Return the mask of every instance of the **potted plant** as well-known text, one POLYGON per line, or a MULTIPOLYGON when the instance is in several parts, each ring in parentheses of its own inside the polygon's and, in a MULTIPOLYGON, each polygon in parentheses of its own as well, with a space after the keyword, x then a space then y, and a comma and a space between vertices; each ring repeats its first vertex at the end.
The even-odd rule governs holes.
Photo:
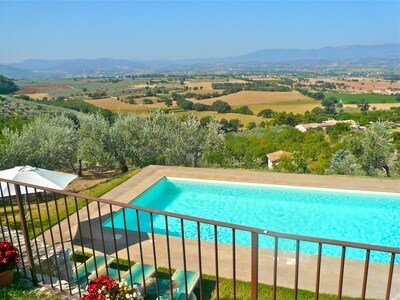
POLYGON ((119 283, 114 280, 109 278, 106 274, 97 278, 93 282, 88 285, 88 294, 82 295, 81 300, 120 300, 124 299, 137 300, 144 300, 136 286, 130 286, 125 282, 123 281, 119 283))
POLYGON ((5 241, 0 241, 0 287, 5 287, 10 284, 13 280, 13 270, 19 261, 19 253, 16 247, 12 246, 11 242, 5 241))

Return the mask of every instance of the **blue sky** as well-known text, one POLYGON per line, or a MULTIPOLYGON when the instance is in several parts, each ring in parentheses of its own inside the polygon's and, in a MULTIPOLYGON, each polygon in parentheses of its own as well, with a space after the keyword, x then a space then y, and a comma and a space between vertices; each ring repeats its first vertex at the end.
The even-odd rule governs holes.
POLYGON ((294 1, 132 1, 0 1, 0 63, 18 62, 30 58, 56 59, 71 58, 94 58, 105 57, 127 59, 169 59, 235 56, 262 49, 285 48, 296 48, 305 49, 357 44, 368 45, 400 42, 400 1, 294 1))

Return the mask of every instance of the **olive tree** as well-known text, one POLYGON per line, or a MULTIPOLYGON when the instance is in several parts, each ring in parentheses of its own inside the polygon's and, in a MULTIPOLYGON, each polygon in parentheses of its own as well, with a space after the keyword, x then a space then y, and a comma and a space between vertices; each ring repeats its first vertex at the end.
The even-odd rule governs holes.
POLYGON ((213 119, 205 126, 201 126, 200 121, 196 119, 192 114, 176 124, 176 129, 169 131, 171 144, 169 146, 166 150, 166 164, 179 165, 198 167, 205 154, 214 151, 221 151, 224 147, 224 135, 221 129, 221 125, 217 121, 213 119))
POLYGON ((376 175, 378 170, 380 169, 385 171, 387 177, 391 177, 390 167, 390 163, 395 154, 395 149, 392 137, 385 123, 381 122, 373 123, 357 137, 352 137, 349 142, 352 151, 364 171, 369 175, 376 175))
POLYGON ((114 166, 115 162, 110 152, 110 148, 112 147, 110 137, 110 129, 111 127, 109 121, 99 113, 95 114, 83 114, 78 117, 79 127, 77 131, 78 143, 78 158, 81 169, 82 161, 87 165, 90 166, 104 165, 102 166, 114 166))
POLYGON ((3 169, 19 165, 31 165, 37 167, 52 169, 69 168, 76 172, 77 152, 77 139, 75 125, 73 121, 64 116, 53 118, 43 116, 38 118, 31 123, 24 125, 22 129, 14 131, 7 129, 2 130, 3 138, 0 145, 0 163, 3 169))
POLYGON ((359 164, 357 164, 356 158, 348 150, 344 149, 340 149, 332 155, 330 162, 330 167, 326 171, 327 174, 351 175, 365 175, 361 169, 359 164))

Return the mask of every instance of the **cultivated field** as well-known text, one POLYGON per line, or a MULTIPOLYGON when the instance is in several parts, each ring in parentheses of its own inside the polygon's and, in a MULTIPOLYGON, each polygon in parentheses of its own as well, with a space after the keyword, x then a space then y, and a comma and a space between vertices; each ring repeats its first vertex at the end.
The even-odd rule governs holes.
POLYGON ((45 97, 49 98, 50 97, 49 93, 34 93, 32 94, 25 94, 25 95, 30 97, 31 99, 40 100, 44 98, 45 97))
POLYGON ((268 121, 268 119, 263 118, 255 116, 256 115, 247 115, 232 113, 218 113, 214 111, 205 111, 201 112, 195 111, 186 111, 182 112, 178 112, 177 114, 180 115, 188 115, 192 114, 196 116, 199 120, 203 117, 208 116, 214 117, 219 120, 224 118, 225 119, 229 120, 234 119, 239 119, 243 125, 247 126, 246 125, 251 122, 256 122, 257 124, 263 121, 268 121))
POLYGON ((287 113, 291 112, 295 114, 300 113, 298 114, 303 114, 307 111, 311 111, 314 107, 322 107, 320 101, 310 100, 289 100, 285 101, 284 100, 278 101, 268 103, 258 104, 254 104, 248 105, 251 110, 256 114, 262 110, 268 108, 274 110, 272 111, 281 112, 286 111, 287 113))
POLYGON ((141 104, 131 104, 119 101, 114 98, 110 97, 111 98, 106 98, 94 100, 85 100, 85 102, 89 103, 96 106, 104 109, 108 109, 114 112, 120 111, 139 112, 147 112, 147 111, 156 109, 161 108, 166 108, 165 104, 163 103, 156 103, 147 105, 141 104))
POLYGON ((398 103, 398 101, 396 101, 396 96, 392 95, 367 94, 350 94, 330 93, 325 93, 325 97, 334 97, 339 100, 342 100, 344 104, 347 103, 347 104, 356 103, 360 102, 363 99, 367 101, 369 103, 398 103))
POLYGON ((214 98, 202 100, 192 100, 196 103, 211 104, 218 100, 224 101, 228 103, 232 106, 238 106, 254 104, 270 104, 278 102, 287 101, 307 101, 311 100, 317 102, 312 99, 297 92, 275 92, 253 91, 240 91, 240 92, 214 98))
POLYGON ((70 90, 74 90, 74 88, 70 86, 66 85, 54 85, 50 86, 36 86, 26 87, 15 92, 15 94, 26 94, 24 95, 30 94, 43 93, 47 93, 50 91, 70 90))
MULTIPOLYGON (((400 103, 374 103, 370 104, 370 109, 371 111, 374 107, 379 110, 388 110, 393 107, 400 107, 400 103)), ((354 108, 358 109, 357 105, 355 104, 345 104, 344 107, 347 108, 354 108)))
POLYGON ((314 84, 318 81, 323 81, 338 84, 336 83, 341 83, 347 86, 345 90, 346 92, 353 93, 361 94, 370 93, 391 94, 400 93, 400 86, 400 81, 391 82, 387 80, 384 80, 380 78, 366 78, 362 77, 358 78, 348 78, 342 79, 338 78, 334 79, 335 78, 318 77, 320 78, 310 78, 310 83, 314 84), (399 90, 391 90, 389 89, 399 89, 399 90))
MULTIPOLYGON (((273 92, 251 91, 243 91, 241 92, 214 98, 202 100, 191 100, 196 103, 211 104, 218 100, 226 101, 234 108, 246 105, 256 114, 262 110, 268 108, 278 112, 285 111, 295 113, 303 113, 311 110, 316 107, 321 107, 320 102, 303 95, 297 92, 273 92)), ((99 107, 113 111, 125 111, 144 112, 160 108, 167 108, 165 104, 161 102, 147 105, 143 104, 130 104, 119 101, 112 97, 95 100, 85 100, 89 103, 99 107)), ((208 115, 220 118, 233 119, 239 119, 245 124, 252 121, 260 122, 264 119, 254 116, 250 116, 239 114, 218 114, 217 112, 207 111, 202 112, 190 111, 181 113, 192 113, 200 117, 208 115)), ((176 103, 168 109, 177 109, 176 103)), ((142 102, 142 99, 135 99, 138 103, 142 102)), ((146 97, 151 99, 154 97, 146 97)))
POLYGON ((215 91, 217 91, 212 88, 212 83, 214 82, 197 82, 185 81, 185 86, 187 86, 192 89, 195 87, 199 88, 197 89, 196 92, 201 93, 207 93, 215 91), (204 89, 200 89, 202 86, 203 88, 204 89))

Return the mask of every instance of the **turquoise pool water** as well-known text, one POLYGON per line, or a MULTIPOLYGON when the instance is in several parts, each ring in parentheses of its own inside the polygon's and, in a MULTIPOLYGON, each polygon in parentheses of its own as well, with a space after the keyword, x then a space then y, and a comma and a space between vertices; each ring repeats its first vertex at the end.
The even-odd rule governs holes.
MULTIPOLYGON (((249 226, 272 231, 316 237, 395 247, 400 247, 400 198, 399 194, 361 192, 327 189, 298 188, 289 186, 246 184, 211 181, 164 178, 131 202, 134 205, 208 219, 249 226)), ((185 238, 197 239, 197 224, 190 221, 184 221, 185 238)), ((168 218, 170 236, 181 236, 180 219, 168 218)), ((127 229, 137 231, 136 211, 127 209, 126 214, 127 229)), ((232 243, 232 233, 230 229, 218 227, 218 241, 224 243, 232 243)), ((165 217, 154 214, 154 232, 160 234, 165 234, 165 217)), ((214 241, 214 232, 212 226, 201 224, 201 240, 214 241)), ((151 232, 149 213, 140 212, 140 224, 142 232, 151 232)), ((250 234, 239 230, 236 234, 236 244, 241 245, 250 245, 250 234)), ((323 245, 322 255, 341 256, 341 247, 323 245)), ((301 253, 317 254, 317 244, 302 242, 300 246, 301 253)), ((295 251, 295 241, 279 239, 279 250, 295 251)), ((390 261, 390 256, 383 253, 371 251, 371 261, 386 262, 390 261)), ((364 259, 365 251, 354 249, 347 249, 346 258, 364 259)), ((124 229, 124 224, 122 211, 113 215, 114 227, 124 229)), ((271 237, 260 236, 260 247, 273 248, 274 241, 271 237)), ((104 222, 104 226, 111 227, 111 219, 104 222)), ((397 255, 396 263, 400 263, 400 255, 397 255)))

